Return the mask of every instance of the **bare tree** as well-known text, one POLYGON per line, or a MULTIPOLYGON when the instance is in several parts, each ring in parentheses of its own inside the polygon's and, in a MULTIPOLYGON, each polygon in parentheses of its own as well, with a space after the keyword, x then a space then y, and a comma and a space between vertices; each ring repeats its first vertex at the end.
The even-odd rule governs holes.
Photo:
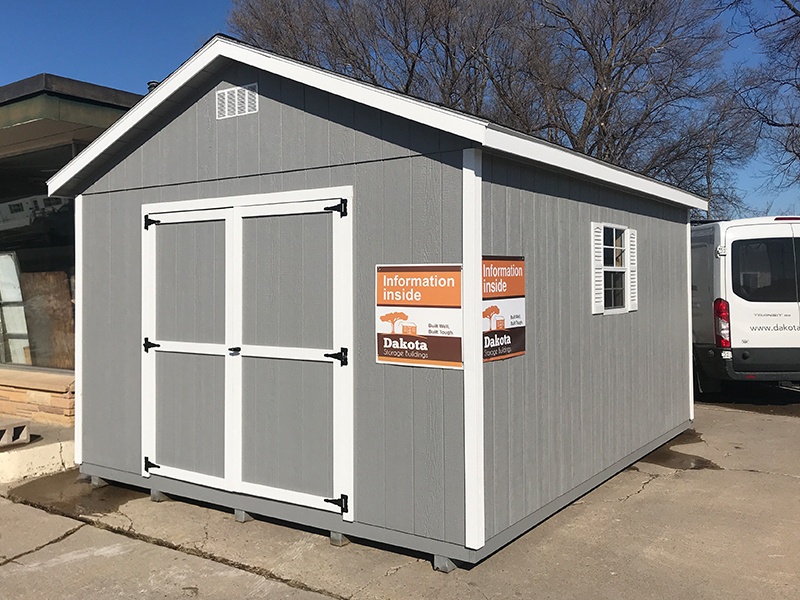
POLYGON ((737 208, 729 172, 752 150, 752 143, 741 144, 736 152, 734 130, 742 125, 741 114, 728 107, 720 59, 725 47, 725 35, 715 19, 723 8, 711 0, 384 0, 234 0, 229 22, 233 31, 251 43, 385 87, 471 113, 598 158, 689 189, 706 197, 715 207, 737 208))
POLYGON ((388 0, 381 2, 366 0, 234 0, 229 22, 232 30, 246 41, 270 50, 343 73, 371 83, 475 114, 482 114, 488 79, 483 66, 486 47, 496 32, 514 22, 517 0, 388 0))
POLYGON ((736 10, 747 31, 759 41, 763 56, 762 64, 745 70, 739 80, 739 97, 743 105, 754 117, 762 127, 761 132, 770 149, 777 167, 773 181, 779 186, 789 186, 800 182, 800 4, 795 0, 779 0, 769 3, 747 0, 735 0, 727 5, 736 10))

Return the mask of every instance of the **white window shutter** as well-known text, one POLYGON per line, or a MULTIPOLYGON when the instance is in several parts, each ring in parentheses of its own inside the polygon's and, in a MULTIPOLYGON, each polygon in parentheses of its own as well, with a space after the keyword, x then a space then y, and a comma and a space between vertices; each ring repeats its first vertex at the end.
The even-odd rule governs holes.
POLYGON ((603 259, 603 223, 591 223, 592 233, 592 314, 602 314, 604 311, 604 282, 603 259))
POLYGON ((634 229, 627 229, 628 276, 628 307, 629 311, 634 311, 638 310, 638 268, 637 245, 637 231, 634 229))

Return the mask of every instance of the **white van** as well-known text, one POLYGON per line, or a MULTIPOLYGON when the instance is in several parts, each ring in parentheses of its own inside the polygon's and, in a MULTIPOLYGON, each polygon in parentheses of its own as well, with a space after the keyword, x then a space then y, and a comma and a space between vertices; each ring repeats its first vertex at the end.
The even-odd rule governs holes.
POLYGON ((700 391, 718 391, 722 380, 769 381, 791 389, 800 389, 800 217, 780 216, 693 224, 691 233, 693 342, 694 346, 695 372, 700 391))

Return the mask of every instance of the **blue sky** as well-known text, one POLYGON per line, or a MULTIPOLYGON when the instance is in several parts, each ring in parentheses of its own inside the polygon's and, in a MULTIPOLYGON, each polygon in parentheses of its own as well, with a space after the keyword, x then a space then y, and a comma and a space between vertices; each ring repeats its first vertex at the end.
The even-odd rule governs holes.
POLYGON ((135 0, 118 2, 113 0, 3 0, 0 15, 0 85, 44 72, 139 93, 146 93, 147 81, 164 79, 215 33, 228 31, 227 20, 231 0, 135 0))
MULTIPOLYGON (((206 41, 217 32, 228 33, 227 17, 231 4, 230 0, 133 0, 127 3, 107 0, 4 0, 0 15, 0 86, 43 72, 143 94, 149 80, 162 80, 193 54, 206 41)), ((748 203, 758 208, 774 200, 772 212, 789 210, 800 213, 800 187, 777 193, 764 186, 763 174, 769 174, 770 164, 758 158, 740 172, 738 184, 748 203)))

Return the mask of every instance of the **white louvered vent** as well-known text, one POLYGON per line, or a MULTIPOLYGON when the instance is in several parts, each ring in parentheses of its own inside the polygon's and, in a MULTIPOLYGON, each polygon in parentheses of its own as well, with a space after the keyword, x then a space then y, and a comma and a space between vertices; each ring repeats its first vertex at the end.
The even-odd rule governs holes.
POLYGON ((253 83, 245 86, 229 88, 230 89, 220 90, 216 92, 216 112, 217 120, 245 115, 258 112, 258 101, 257 84, 253 83))

